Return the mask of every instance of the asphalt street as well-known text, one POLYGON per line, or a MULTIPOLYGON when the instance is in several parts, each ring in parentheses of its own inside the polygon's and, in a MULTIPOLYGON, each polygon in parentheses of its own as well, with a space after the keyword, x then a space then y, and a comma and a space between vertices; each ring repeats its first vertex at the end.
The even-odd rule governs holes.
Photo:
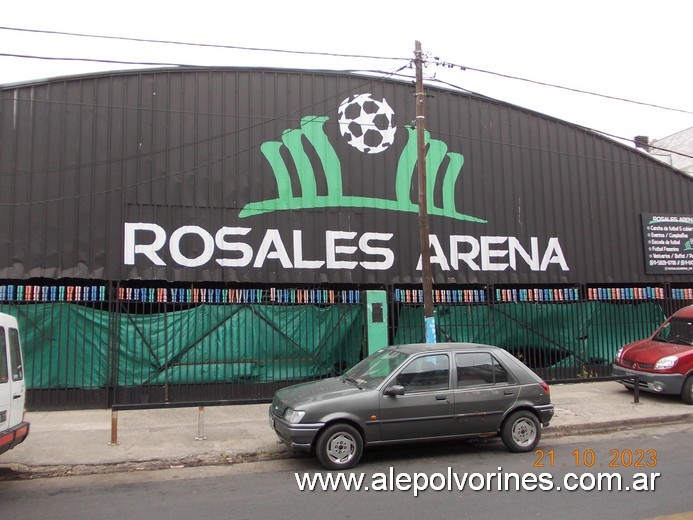
POLYGON ((541 458, 537 453, 509 454, 498 440, 371 450, 365 457, 362 464, 348 474, 362 477, 364 483, 373 485, 379 475, 397 474, 400 484, 391 490, 349 489, 301 491, 297 479, 328 475, 308 457, 230 465, 131 472, 3 482, 0 488, 3 517, 26 519, 146 518, 152 520, 186 518, 229 519, 283 519, 289 517, 336 519, 386 517, 402 519, 474 518, 479 520, 503 518, 530 519, 648 519, 668 515, 680 520, 693 517, 693 500, 690 494, 690 458, 688 454, 693 426, 689 423, 624 430, 609 433, 548 438, 541 446, 541 458), (437 487, 449 470, 460 478, 465 474, 474 475, 462 490, 454 480, 452 489, 428 489, 417 492, 403 480, 406 475, 421 483, 424 475, 437 487), (531 480, 518 491, 511 480, 509 486, 500 485, 498 475, 545 475, 556 485, 551 489, 532 488, 531 480), (625 491, 637 473, 646 474, 653 483, 652 489, 625 491), (622 489, 618 491, 615 481, 605 481, 601 490, 596 485, 598 474, 620 475, 622 489), (557 489, 565 482, 575 487, 582 479, 587 489, 557 489), (639 461, 629 456, 640 451, 650 455, 639 461), (478 490, 482 478, 491 483, 478 490))

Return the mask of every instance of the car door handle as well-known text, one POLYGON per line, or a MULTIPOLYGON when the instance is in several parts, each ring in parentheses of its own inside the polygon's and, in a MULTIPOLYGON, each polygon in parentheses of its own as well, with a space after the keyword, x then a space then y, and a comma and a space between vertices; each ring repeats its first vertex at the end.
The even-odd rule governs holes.
POLYGON ((21 396, 21 394, 14 394, 13 397, 13 399, 19 399, 21 396))
POLYGON ((447 396, 443 395, 436 395, 435 399, 438 401, 447 400, 447 396))
POLYGON ((510 390, 504 390, 504 394, 507 395, 514 395, 514 391, 510 390))

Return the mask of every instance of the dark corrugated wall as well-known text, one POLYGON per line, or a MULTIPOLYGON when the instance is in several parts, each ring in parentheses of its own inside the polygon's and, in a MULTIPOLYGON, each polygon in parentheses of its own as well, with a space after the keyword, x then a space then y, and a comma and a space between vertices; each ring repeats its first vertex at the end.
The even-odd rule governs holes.
MULTIPOLYGON (((19 279, 34 277, 295 283, 417 283, 418 215, 412 211, 394 210, 379 202, 373 207, 311 204, 241 216, 244 207, 280 198, 280 185, 266 154, 274 142, 290 180, 289 191, 299 201, 312 189, 302 176, 311 171, 316 200, 330 196, 329 163, 322 159, 332 146, 341 176, 342 196, 403 202, 394 182, 396 172, 408 170, 411 139, 405 127, 415 119, 412 89, 410 84, 346 74, 271 70, 193 70, 119 73, 50 81, 0 90, 0 216, 5 224, 0 232, 0 278, 19 279), (397 133, 392 146, 381 153, 360 153, 340 135, 338 107, 344 99, 363 92, 392 106, 397 133), (163 266, 142 252, 127 260, 126 223, 158 225, 167 241, 156 250, 163 266), (328 146, 317 151, 306 131, 292 134, 304 156, 290 154, 284 132, 297 128, 319 117, 328 146), (223 228, 244 228, 213 244, 203 242, 223 228), (183 228, 179 242, 171 246, 174 231, 183 228), (370 241, 358 242, 367 233, 381 233, 370 241), (222 267, 220 259, 242 264, 222 267)), ((641 213, 692 214, 693 180, 635 150, 560 121, 498 102, 443 90, 427 89, 426 124, 432 143, 443 148, 441 165, 428 170, 436 208, 454 191, 454 211, 486 222, 432 214, 429 224, 441 247, 434 250, 433 280, 439 284, 690 282, 692 275, 646 275, 641 213), (557 260, 537 269, 552 238, 559 244, 565 266, 557 260), (507 244, 512 238, 534 259, 534 267, 517 252, 513 266, 507 244), (485 268, 472 249, 486 239, 491 256, 485 268), (464 162, 453 185, 447 183, 456 169, 449 165, 461 155, 464 162), (457 253, 472 260, 454 259, 450 237, 462 237, 457 253), (533 236, 538 250, 532 253, 533 236)), ((139 230, 134 236, 137 244, 152 244, 155 232, 139 230)), ((410 183, 410 201, 417 202, 416 182, 410 183)))

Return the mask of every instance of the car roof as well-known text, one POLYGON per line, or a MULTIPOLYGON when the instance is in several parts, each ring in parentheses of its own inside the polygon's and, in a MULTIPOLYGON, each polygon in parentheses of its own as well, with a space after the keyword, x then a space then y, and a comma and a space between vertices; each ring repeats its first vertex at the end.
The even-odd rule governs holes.
POLYGON ((683 318, 693 318, 693 305, 689 305, 689 306, 684 307, 676 312, 672 317, 683 318))
POLYGON ((398 350, 407 354, 411 354, 423 352, 439 352, 462 351, 491 350, 504 350, 499 347, 490 345, 473 343, 452 342, 454 343, 420 343, 397 345, 390 346, 389 348, 398 350))

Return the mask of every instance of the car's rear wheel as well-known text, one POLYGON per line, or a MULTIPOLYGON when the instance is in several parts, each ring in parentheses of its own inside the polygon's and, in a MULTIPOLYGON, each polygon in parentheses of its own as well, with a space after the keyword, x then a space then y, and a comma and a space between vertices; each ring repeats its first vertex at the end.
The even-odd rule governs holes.
POLYGON ((693 375, 691 375, 684 382, 682 390, 681 397, 684 403, 691 405, 693 405, 693 375))
POLYGON ((525 452, 533 450, 537 445, 541 436, 541 426, 536 416, 531 412, 524 410, 513 412, 503 424, 501 430, 501 437, 503 442, 508 449, 513 452, 525 452))
POLYGON ((358 430, 349 424, 343 423, 338 423, 327 427, 320 435, 316 444, 316 456, 320 463, 328 469, 337 470, 352 468, 357 464, 361 457, 363 450, 363 440, 358 430))

